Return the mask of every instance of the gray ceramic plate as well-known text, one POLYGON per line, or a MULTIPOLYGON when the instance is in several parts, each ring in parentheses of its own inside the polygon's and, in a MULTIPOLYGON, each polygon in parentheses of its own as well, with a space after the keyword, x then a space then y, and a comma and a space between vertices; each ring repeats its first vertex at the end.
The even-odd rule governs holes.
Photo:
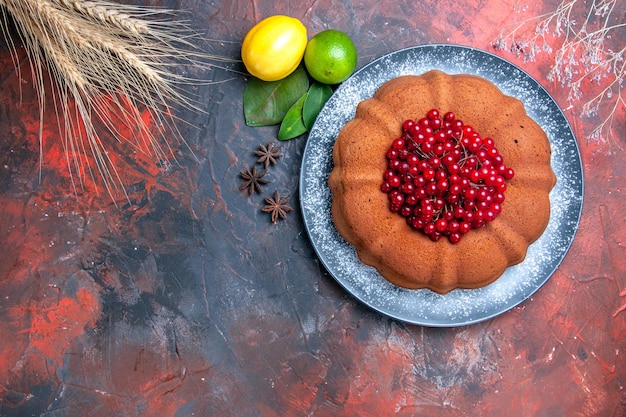
POLYGON ((300 181, 300 198, 305 225, 316 253, 330 274, 354 297, 378 312, 406 322, 429 326, 461 326, 482 321, 507 311, 527 299, 547 281, 563 260, 572 242, 579 223, 583 198, 583 178, 580 154, 574 135, 560 108, 538 82, 516 66, 497 56, 472 48, 450 45, 427 45, 400 50, 379 58, 358 71, 338 88, 318 117, 310 133, 303 157, 300 181), (456 290, 441 296, 429 290, 406 290, 388 283, 375 269, 360 262, 354 247, 349 244, 338 234, 331 217, 331 195, 327 182, 332 166, 332 150, 337 134, 347 121, 351 119, 359 102, 372 96, 379 86, 390 79, 407 74, 421 74, 433 68, 449 73, 466 73, 479 75, 493 82, 506 94, 521 99, 529 115, 540 124, 547 134, 552 146, 552 166, 559 181, 551 193, 551 217, 546 231, 529 249, 526 258, 521 264, 508 268, 498 280, 483 288, 471 290, 456 290))

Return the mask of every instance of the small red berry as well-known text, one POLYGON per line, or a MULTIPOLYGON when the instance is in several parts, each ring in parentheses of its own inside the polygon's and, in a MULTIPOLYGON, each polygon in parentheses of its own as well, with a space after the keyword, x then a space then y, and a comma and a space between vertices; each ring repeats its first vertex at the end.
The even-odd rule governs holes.
POLYGON ((445 219, 441 218, 440 219, 436 221, 435 226, 436 230, 440 232, 444 232, 447 228, 448 227, 448 223, 445 219))
POLYGON ((470 126, 465 124, 452 112, 440 113, 438 109, 431 109, 425 116, 416 120, 406 120, 402 125, 402 136, 393 140, 385 155, 389 164, 383 175, 381 191, 388 195, 389 209, 405 217, 407 225, 424 232, 435 242, 445 235, 451 243, 458 243, 462 236, 472 229, 483 227, 486 223, 494 220, 501 213, 507 183, 514 175, 514 171, 505 165, 503 157, 499 154, 495 140, 489 137, 483 138, 470 126))
POLYGON ((403 148, 404 148, 405 143, 404 139, 400 138, 396 138, 392 143, 392 145, 391 145, 393 149, 399 150, 403 148))
POLYGON ((413 127, 414 125, 415 127, 415 122, 412 120, 406 120, 403 124, 403 131, 408 132, 410 132, 413 127))
POLYGON ((461 239, 461 233, 457 232, 453 232, 452 234, 451 232, 448 238, 451 243, 458 243, 461 239))
POLYGON ((439 119, 439 111, 436 109, 431 109, 427 114, 427 118, 432 121, 432 120, 439 119))

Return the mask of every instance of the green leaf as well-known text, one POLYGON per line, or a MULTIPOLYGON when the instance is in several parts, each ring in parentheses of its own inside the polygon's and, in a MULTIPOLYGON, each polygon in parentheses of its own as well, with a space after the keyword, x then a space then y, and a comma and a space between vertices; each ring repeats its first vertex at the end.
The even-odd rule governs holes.
POLYGON ((304 124, 309 131, 311 129, 318 115, 324 106, 333 93, 332 88, 328 85, 314 82, 310 87, 307 97, 304 103, 302 116, 304 124))
POLYGON ((279 140, 287 140, 292 139, 303 134, 308 130, 304 124, 302 116, 303 106, 308 93, 306 93, 300 97, 288 111, 283 120, 280 126, 279 131, 277 136, 279 140))
POLYGON ((244 90, 243 97, 243 103, 245 120, 247 125, 252 126, 261 126, 274 125, 280 123, 284 118, 288 111, 301 96, 306 93, 309 87, 309 82, 308 77, 304 68, 300 66, 291 74, 282 80, 270 82, 263 81, 252 76, 248 81, 244 90))

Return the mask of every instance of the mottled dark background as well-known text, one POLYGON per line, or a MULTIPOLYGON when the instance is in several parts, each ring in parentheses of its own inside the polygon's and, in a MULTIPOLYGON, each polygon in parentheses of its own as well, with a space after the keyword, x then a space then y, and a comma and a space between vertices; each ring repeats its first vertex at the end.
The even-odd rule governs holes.
MULTIPOLYGON (((612 128, 620 143, 609 145, 584 138, 599 119, 580 116, 582 102, 568 103, 566 87, 547 79, 549 54, 530 62, 504 51, 496 52, 532 74, 565 110, 582 150, 586 191, 581 225, 570 252, 548 283, 521 306, 488 321, 466 327, 441 329, 408 325, 378 314, 353 299, 331 278, 315 256, 299 213, 298 177, 306 136, 282 144, 283 157, 269 172, 264 194, 250 197, 239 191, 239 171, 255 163, 254 149, 275 139, 277 127, 247 128, 241 115, 245 75, 216 68, 185 69, 191 76, 220 82, 192 89, 207 114, 183 112, 182 132, 197 158, 183 148, 168 169, 111 141, 130 197, 113 200, 104 192, 96 194, 90 185, 73 195, 52 110, 46 112, 43 127, 43 166, 39 165, 37 100, 23 50, 19 49, 21 73, 15 71, 5 42, 0 44, 0 327, 0 416, 472 416, 626 416, 626 295, 625 152, 619 149, 626 135, 624 107, 619 108, 612 128), (295 211, 275 226, 261 209, 264 197, 276 190, 287 196, 295 211)), ((238 58, 241 39, 254 23, 271 14, 288 14, 302 19, 311 35, 328 27, 343 30, 353 37, 360 55, 359 67, 394 49, 428 43, 458 43, 491 51, 499 32, 530 16, 555 10, 558 1, 383 1, 320 0, 296 2, 170 0, 137 2, 184 11, 191 27, 213 41, 202 47, 213 53, 238 58)), ((615 48, 622 48, 626 37, 622 30, 611 39, 615 48)), ((618 0, 616 16, 624 22, 625 4, 618 0)))

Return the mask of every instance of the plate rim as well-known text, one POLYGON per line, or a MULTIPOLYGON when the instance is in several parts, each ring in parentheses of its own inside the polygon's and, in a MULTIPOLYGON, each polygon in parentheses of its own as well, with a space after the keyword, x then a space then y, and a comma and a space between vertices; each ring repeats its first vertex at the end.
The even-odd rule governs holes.
MULTIPOLYGON (((542 85, 526 71, 510 61, 491 52, 474 47, 455 44, 439 43, 418 45, 399 49, 380 56, 359 69, 343 84, 339 86, 322 110, 321 115, 329 106, 334 104, 333 100, 344 92, 343 85, 349 85, 350 80, 360 76, 385 60, 417 50, 434 50, 444 48, 469 51, 474 54, 484 54, 510 67, 512 71, 517 71, 545 95, 550 105, 567 128, 567 135, 573 139, 572 144, 575 151, 575 161, 579 192, 575 195, 580 198, 573 203, 578 205, 578 210, 572 213, 575 218, 575 224, 560 257, 543 279, 538 282, 527 294, 519 299, 490 314, 462 321, 436 321, 429 319, 420 320, 419 318, 410 319, 380 306, 374 305, 368 300, 353 291, 343 279, 339 279, 333 271, 327 259, 327 254, 322 253, 313 235, 308 214, 304 204, 307 178, 305 168, 308 161, 307 157, 311 147, 311 137, 315 138, 320 118, 316 121, 309 132, 302 156, 301 167, 299 179, 299 194, 301 211, 307 234, 317 257, 331 277, 352 297, 371 309, 381 314, 407 323, 431 327, 455 327, 473 324, 488 320, 509 311, 532 297, 554 274, 563 261, 569 251, 577 233, 582 214, 584 201, 584 174, 579 145, 570 123, 560 106, 542 85)), ((380 87, 384 82, 399 75, 383 77, 382 82, 375 87, 374 91, 380 87)), ((400 291, 429 291, 427 290, 407 290, 391 285, 400 291)), ((431 65, 432 69, 439 69, 444 65, 431 65)), ((337 136, 332 139, 331 151, 337 136)), ((553 147, 552 139, 549 135, 550 142, 553 147)), ((526 102, 520 99, 526 107, 526 102)), ((347 121, 340 126, 339 131, 347 121)), ((491 81, 500 87, 497 82, 491 81)))

